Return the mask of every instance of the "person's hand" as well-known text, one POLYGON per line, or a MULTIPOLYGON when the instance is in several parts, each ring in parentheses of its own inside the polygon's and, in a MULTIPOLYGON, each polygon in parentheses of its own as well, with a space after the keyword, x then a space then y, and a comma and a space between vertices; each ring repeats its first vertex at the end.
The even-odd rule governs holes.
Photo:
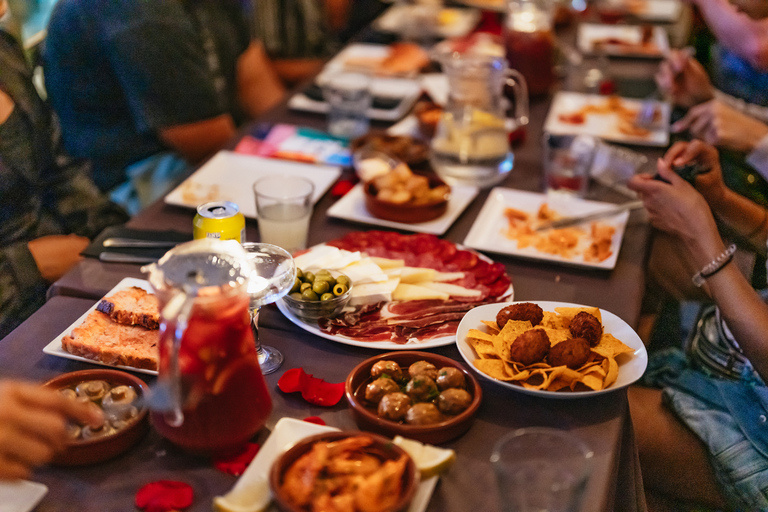
POLYGON ((690 163, 697 163, 709 171, 695 176, 693 184, 706 200, 710 207, 716 209, 723 200, 727 190, 723 177, 717 149, 699 140, 695 140, 688 142, 677 142, 667 151, 663 158, 665 165, 670 168, 680 167, 690 163))
POLYGON ((57 391, 32 384, 6 380, 0 382, 0 479, 28 478, 32 468, 50 461, 55 453, 63 448, 67 439, 67 421, 72 420, 80 424, 101 425, 104 420, 103 415, 98 408, 66 398, 57 391))
MULTIPOLYGON (((0 125, 6 121, 13 111, 15 107, 14 101, 0 88, 0 125)), ((0 0, 1 4, 2 0, 0 0)))
POLYGON ((658 174, 668 182, 657 180, 648 175, 635 175, 628 183, 628 187, 639 194, 649 215, 649 219, 654 227, 679 237, 694 251, 696 244, 720 238, 714 218, 705 198, 688 183, 675 173, 664 160, 659 159, 657 163, 658 174))
POLYGON ((712 100, 691 108, 685 116, 670 127, 673 132, 681 132, 687 130, 694 137, 716 146, 748 153, 768 134, 768 125, 725 104, 718 100, 712 100))
POLYGON ((661 64, 655 76, 656 83, 660 91, 671 99, 674 104, 685 108, 689 108, 700 103, 710 100, 714 97, 714 89, 704 68, 688 51, 680 50, 672 50, 667 57, 661 64))
POLYGON ((83 258, 79 254, 87 247, 90 242, 88 238, 75 235, 50 235, 31 240, 27 245, 43 278, 49 283, 58 279, 83 258))

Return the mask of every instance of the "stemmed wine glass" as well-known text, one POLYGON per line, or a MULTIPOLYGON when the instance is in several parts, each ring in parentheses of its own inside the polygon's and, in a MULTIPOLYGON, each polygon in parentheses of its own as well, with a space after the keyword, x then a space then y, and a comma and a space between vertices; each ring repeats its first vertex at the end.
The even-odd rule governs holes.
POLYGON ((250 307, 251 323, 262 374, 268 374, 274 372, 280 367, 283 361, 283 354, 274 347, 262 345, 259 340, 258 323, 259 313, 262 306, 276 301, 288 293, 294 284, 296 273, 296 266, 290 253, 278 246, 266 243, 244 242, 243 247, 247 252, 254 269, 249 280, 247 291, 250 298, 250 307))

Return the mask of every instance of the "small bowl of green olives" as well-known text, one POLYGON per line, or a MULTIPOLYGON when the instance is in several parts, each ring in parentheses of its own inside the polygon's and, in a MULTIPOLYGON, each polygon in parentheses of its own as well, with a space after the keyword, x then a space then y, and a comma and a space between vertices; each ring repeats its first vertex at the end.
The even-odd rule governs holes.
POLYGON ((349 277, 337 271, 322 269, 314 271, 305 271, 297 268, 297 275, 291 291, 282 300, 284 304, 292 314, 302 320, 309 322, 314 322, 321 318, 330 318, 335 316, 343 310, 350 298, 350 293, 353 285, 349 277))

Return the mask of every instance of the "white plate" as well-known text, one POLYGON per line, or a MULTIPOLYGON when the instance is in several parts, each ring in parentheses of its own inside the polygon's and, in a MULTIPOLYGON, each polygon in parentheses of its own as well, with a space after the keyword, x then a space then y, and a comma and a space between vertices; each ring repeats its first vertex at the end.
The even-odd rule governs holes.
POLYGON ((365 195, 362 184, 358 183, 346 194, 329 208, 327 212, 328 216, 366 224, 382 226, 401 230, 439 235, 444 234, 458 217, 477 195, 479 190, 477 187, 457 186, 451 186, 451 195, 446 212, 439 218, 426 222, 410 224, 379 219, 367 211, 365 204, 365 195))
MULTIPOLYGON (((661 113, 661 119, 651 129, 651 133, 646 136, 637 136, 624 134, 618 131, 616 126, 618 117, 614 114, 586 114, 586 122, 582 124, 565 123, 558 118, 559 115, 577 112, 584 106, 592 104, 602 104, 607 100, 607 96, 594 95, 572 92, 558 92, 553 99, 544 127, 544 131, 554 134, 579 134, 590 135, 621 143, 651 146, 666 146, 669 142, 669 123, 671 110, 668 102, 656 102, 661 113)), ((642 102, 638 100, 622 98, 626 105, 631 108, 639 109, 642 102)))
MULTIPOLYGON (((236 483, 233 489, 243 486, 247 487, 254 481, 263 479, 268 481, 270 469, 277 457, 303 439, 310 436, 327 432, 339 431, 334 427, 314 424, 296 419, 283 417, 279 420, 269 437, 236 483)), ((426 509, 439 477, 435 476, 420 482, 413 499, 407 512, 422 512, 426 509)), ((267 509, 271 511, 277 510, 274 504, 267 509)))
POLYGON ((625 211, 614 216, 601 219, 598 222, 614 226, 616 230, 613 236, 611 246, 612 256, 600 262, 586 262, 581 255, 573 259, 567 259, 560 256, 541 252, 532 247, 519 249, 517 241, 508 239, 504 234, 509 223, 503 212, 506 208, 511 207, 534 215, 543 203, 547 203, 549 207, 563 216, 569 216, 593 213, 616 205, 573 198, 555 198, 542 194, 500 187, 496 187, 490 193, 482 209, 472 226, 463 243, 466 246, 483 251, 571 265, 594 268, 611 269, 615 267, 629 213, 625 211))
MULTIPOLYGON (((631 44, 639 44, 642 39, 642 27, 635 25, 616 25, 583 23, 578 26, 577 44, 580 51, 587 54, 595 53, 595 42, 613 39, 631 44)), ((608 44, 603 45, 601 50, 608 55, 644 58, 660 58, 669 52, 670 47, 667 31, 661 27, 653 26, 652 42, 655 43, 655 50, 646 52, 636 51, 632 47, 627 48, 620 45, 608 44)))
POLYGON ((252 186, 255 181, 262 177, 275 174, 297 176, 302 176, 314 182, 315 188, 313 203, 317 202, 341 174, 340 167, 310 164, 240 154, 229 151, 220 151, 164 198, 165 204, 194 208, 205 202, 227 200, 237 204, 245 217, 256 219, 255 201, 252 186))
MULTIPOLYGON (((485 326, 480 320, 494 320, 499 310, 513 303, 500 303, 480 306, 468 312, 461 321, 457 333, 457 346, 463 358, 474 371, 482 377, 500 385, 522 393, 546 398, 563 399, 590 397, 607 393, 623 388, 637 381, 643 374, 647 366, 648 358, 644 344, 635 331, 625 322, 614 314, 600 309, 605 333, 609 333, 634 350, 631 354, 622 354, 617 357, 619 368, 617 380, 608 388, 597 391, 558 391, 558 392, 528 389, 518 385, 498 380, 480 371, 474 366, 473 361, 477 358, 474 351, 466 340, 469 329, 485 330, 485 326)), ((576 304, 546 301, 532 301, 546 311, 553 311, 558 307, 584 307, 576 304)))
MULTIPOLYGON (((470 33, 475 27, 480 19, 480 13, 477 9, 455 8, 439 8, 438 17, 451 18, 448 23, 437 23, 434 33, 439 37, 447 38, 452 37, 463 37, 470 33)), ((425 6, 397 4, 389 8, 373 22, 373 27, 380 31, 399 34, 404 31, 409 18, 418 13, 418 9, 425 6)))
MULTIPOLYGON (((158 371, 119 365, 111 365, 76 355, 70 353, 63 349, 61 342, 63 338, 71 333, 73 329, 81 324, 91 312, 95 310, 99 302, 98 301, 64 331, 50 342, 43 350, 45 354, 93 364, 118 368, 153 375, 157 375, 158 371)), ((113 288, 105 294, 105 298, 119 291, 135 286, 143 289, 149 292, 155 292, 148 281, 135 278, 124 278, 113 288)))
POLYGON ((0 512, 31 512, 34 508, 47 493, 49 489, 45 485, 40 483, 22 480, 12 481, 0 481, 0 512))
POLYGON ((630 13, 640 19, 648 21, 667 22, 673 22, 679 19, 682 12, 682 3, 678 0, 629 0, 625 2, 630 13))
MULTIPOLYGON (((396 108, 387 109, 371 108, 367 110, 368 119, 383 121, 397 121, 404 117, 411 109, 420 96, 422 91, 419 81, 409 79, 387 78, 373 78, 371 85, 371 92, 374 96, 400 99, 396 108)), ((294 110, 322 113, 328 113, 329 105, 324 101, 318 101, 309 97, 303 93, 297 93, 288 100, 288 107, 294 110)))
MULTIPOLYGON (((390 45, 363 43, 354 43, 346 46, 329 61, 326 64, 316 79, 317 85, 322 85, 330 76, 338 73, 347 71, 367 73, 372 73, 371 68, 360 66, 355 66, 354 62, 350 63, 350 59, 364 59, 379 60, 390 56, 390 45)), ((413 71, 393 76, 414 78, 418 74, 419 70, 413 71)), ((392 78, 388 74, 387 77, 392 78)))
POLYGON ((304 321, 293 315, 282 299, 276 302, 278 308, 289 321, 308 332, 324 338, 344 344, 366 348, 382 350, 418 350, 449 345, 453 344, 456 340, 456 336, 452 335, 430 339, 424 342, 414 341, 403 344, 399 344, 389 341, 376 341, 368 342, 339 335, 330 334, 320 329, 316 323, 311 324, 304 321))

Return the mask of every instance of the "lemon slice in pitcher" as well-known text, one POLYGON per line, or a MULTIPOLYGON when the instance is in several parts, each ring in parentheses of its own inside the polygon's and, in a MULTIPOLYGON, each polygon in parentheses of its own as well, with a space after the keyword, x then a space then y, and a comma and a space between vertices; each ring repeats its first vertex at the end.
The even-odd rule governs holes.
POLYGON ((414 440, 397 436, 393 439, 393 443, 403 449, 413 460, 420 472, 422 480, 426 479, 439 474, 448 469, 454 463, 456 456, 454 450, 441 448, 428 444, 424 444, 414 440))
POLYGON ((218 496, 213 499, 213 510, 216 512, 261 512, 267 509, 271 501, 271 495, 267 481, 263 478, 259 478, 250 482, 246 485, 237 486, 224 496, 218 496))

